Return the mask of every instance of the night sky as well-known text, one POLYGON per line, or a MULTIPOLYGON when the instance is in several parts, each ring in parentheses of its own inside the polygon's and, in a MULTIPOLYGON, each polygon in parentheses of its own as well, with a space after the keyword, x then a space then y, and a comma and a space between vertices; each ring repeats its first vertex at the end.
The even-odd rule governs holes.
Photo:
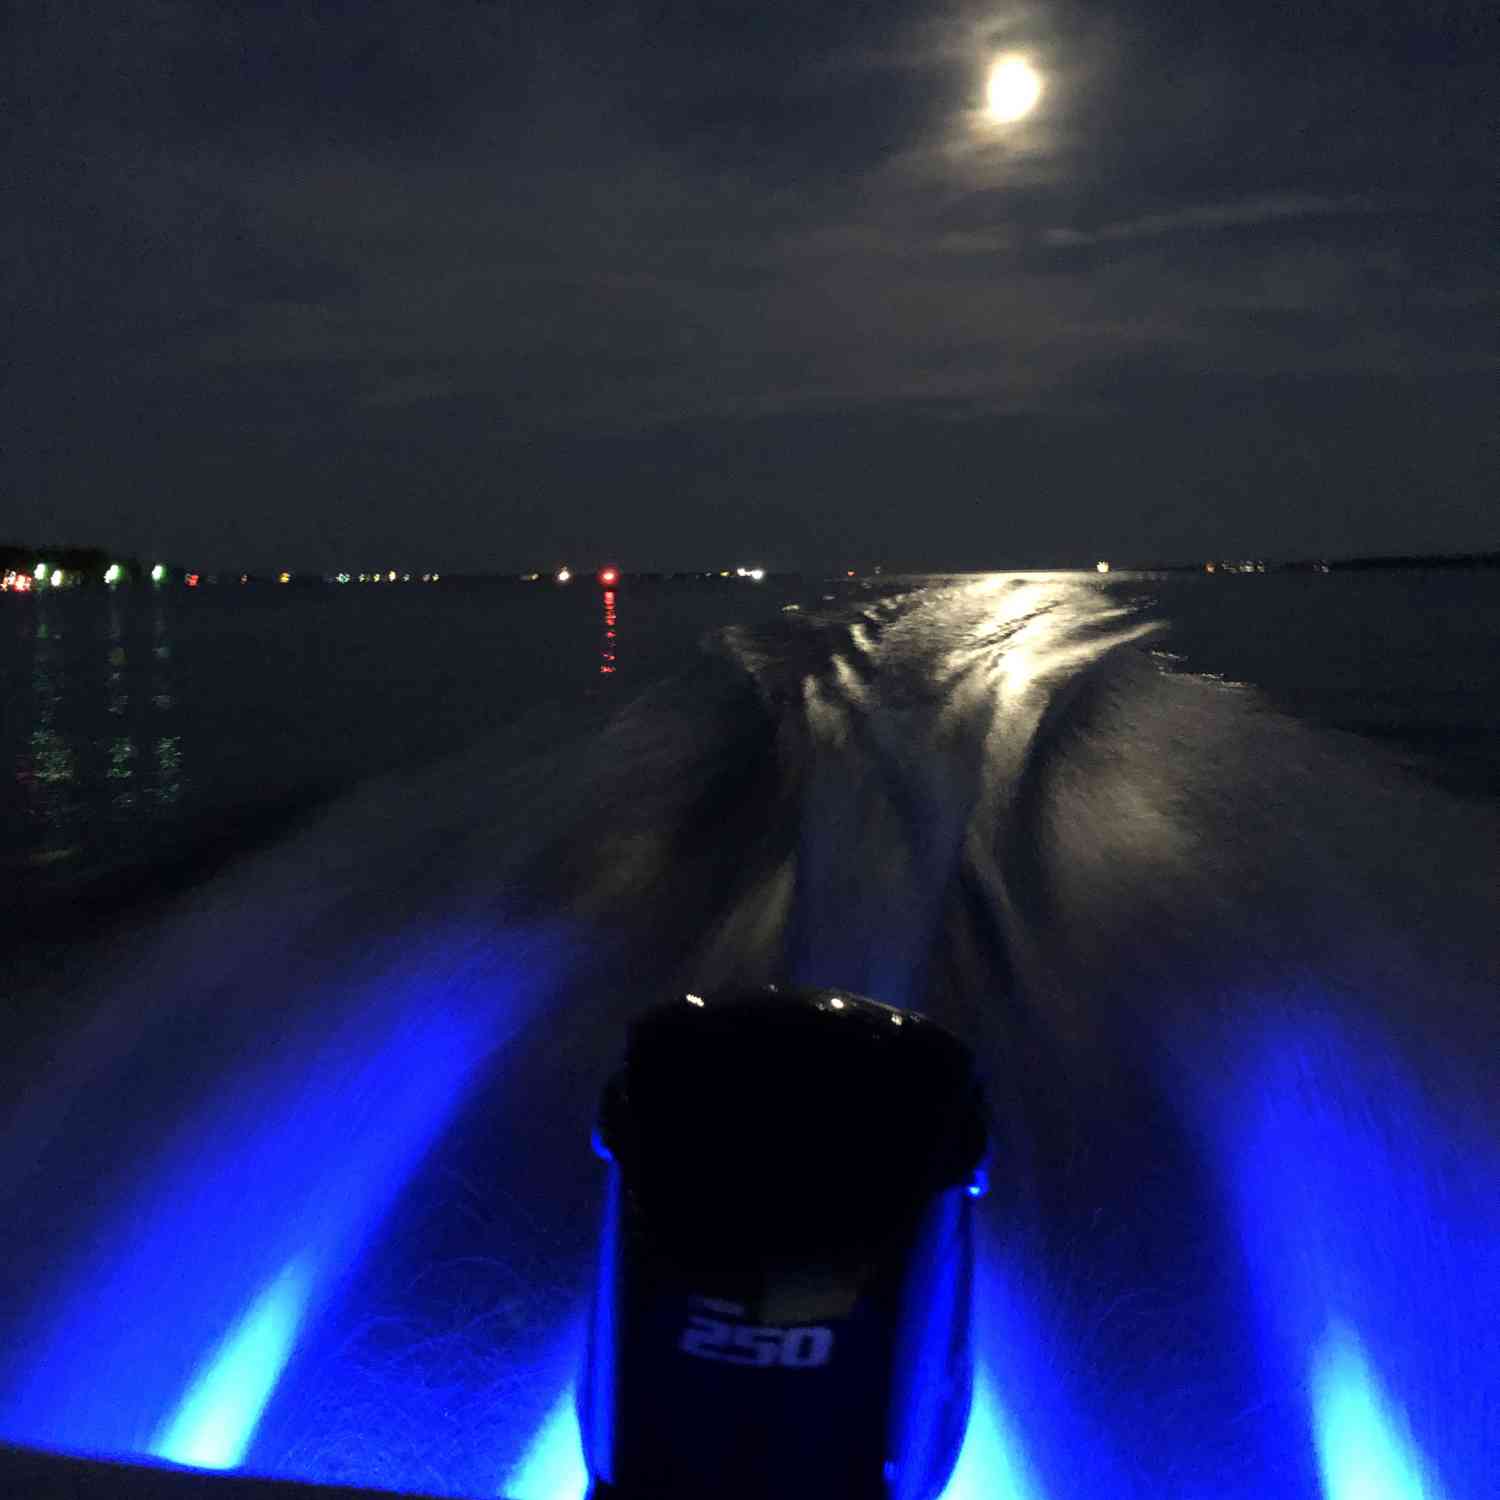
POLYGON ((555 0, 529 5, 460 0, 17 2, 3 34, 5 383, 0 540, 95 543, 199 566, 508 568, 610 558, 640 569, 715 565, 964 567, 1479 549, 1500 546, 1496 452, 1500 285, 1493 186, 1500 127, 1500 8, 1490 0, 1129 0, 974 6, 900 0, 555 0), (1044 85, 1031 113, 1005 124, 985 110, 991 64, 1019 56, 1044 85))

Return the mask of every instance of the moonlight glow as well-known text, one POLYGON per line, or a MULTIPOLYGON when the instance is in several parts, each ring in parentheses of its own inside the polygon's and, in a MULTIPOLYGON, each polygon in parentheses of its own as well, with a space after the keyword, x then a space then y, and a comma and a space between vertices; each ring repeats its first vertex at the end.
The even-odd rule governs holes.
POLYGON ((1025 58, 1011 55, 997 59, 990 71, 986 89, 987 112, 992 121, 1007 123, 1019 120, 1031 112, 1040 97, 1043 86, 1041 77, 1025 58))

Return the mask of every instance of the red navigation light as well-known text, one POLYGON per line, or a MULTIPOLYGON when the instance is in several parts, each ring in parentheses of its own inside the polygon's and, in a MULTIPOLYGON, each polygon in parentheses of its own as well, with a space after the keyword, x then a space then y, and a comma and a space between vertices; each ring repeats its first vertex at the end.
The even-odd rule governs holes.
POLYGON ((191 588, 196 588, 199 584, 200 580, 200 576, 195 573, 188 573, 185 578, 186 585, 191 588))
POLYGON ((605 587, 611 587, 618 583, 620 575, 618 569, 612 566, 608 566, 601 569, 598 574, 598 582, 605 587))

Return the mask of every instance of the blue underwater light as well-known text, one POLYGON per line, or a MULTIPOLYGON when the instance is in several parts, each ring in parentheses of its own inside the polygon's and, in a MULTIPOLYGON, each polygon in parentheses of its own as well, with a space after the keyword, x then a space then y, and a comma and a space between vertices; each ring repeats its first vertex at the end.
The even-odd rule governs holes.
POLYGON ((312 1278, 309 1265, 294 1261, 256 1298, 241 1320, 211 1357, 152 1446, 153 1455, 184 1465, 216 1469, 231 1469, 241 1464, 256 1427, 291 1354, 307 1302, 312 1278))

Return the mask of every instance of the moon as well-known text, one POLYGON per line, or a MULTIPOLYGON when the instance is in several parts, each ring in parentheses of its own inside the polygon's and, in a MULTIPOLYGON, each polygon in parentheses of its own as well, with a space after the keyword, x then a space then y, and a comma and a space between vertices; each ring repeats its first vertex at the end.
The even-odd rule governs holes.
POLYGON ((1043 79, 1025 58, 1013 54, 996 59, 989 73, 986 92, 987 110, 990 119, 998 123, 1010 123, 1020 120, 1031 112, 1037 103, 1043 90, 1043 79))

